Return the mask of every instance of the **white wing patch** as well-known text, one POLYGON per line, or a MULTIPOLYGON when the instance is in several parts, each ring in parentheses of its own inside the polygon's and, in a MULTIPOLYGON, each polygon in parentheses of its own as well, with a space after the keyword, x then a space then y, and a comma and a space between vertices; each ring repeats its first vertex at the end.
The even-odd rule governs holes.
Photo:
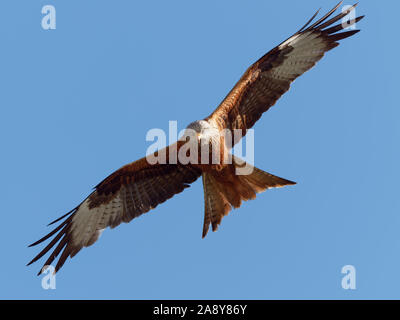
POLYGON ((286 56, 284 62, 280 65, 273 68, 270 72, 274 78, 282 80, 289 80, 300 75, 312 67, 316 62, 322 58, 327 46, 326 40, 321 37, 319 33, 310 31, 303 34, 293 36, 289 39, 281 44, 278 48, 283 49, 289 46, 293 48, 286 56))
POLYGON ((121 216, 123 213, 123 202, 121 201, 120 192, 114 199, 107 203, 94 208, 89 208, 89 198, 82 203, 72 219, 71 228, 73 245, 79 247, 87 247, 94 243, 99 237, 102 231, 108 226, 114 227, 121 222, 121 216))

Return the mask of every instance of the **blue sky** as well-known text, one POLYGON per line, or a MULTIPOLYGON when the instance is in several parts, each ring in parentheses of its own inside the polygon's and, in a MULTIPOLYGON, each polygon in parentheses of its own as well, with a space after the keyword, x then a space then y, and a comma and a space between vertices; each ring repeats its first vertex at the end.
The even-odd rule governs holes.
POLYGON ((368 16, 357 25, 363 31, 327 54, 317 66, 297 80, 290 91, 255 125, 255 164, 262 169, 298 183, 294 186, 265 192, 225 217, 218 231, 201 240, 204 207, 202 184, 200 179, 189 189, 132 222, 104 232, 99 241, 68 261, 56 277, 56 290, 43 290, 36 274, 44 260, 29 267, 24 266, 40 249, 26 247, 51 229, 45 225, 77 205, 99 181, 121 166, 144 156, 149 143, 144 139, 148 130, 154 128, 168 129, 168 120, 177 120, 180 128, 211 113, 250 64, 294 32, 321 6, 326 13, 337 1, 310 0, 306 1, 106 1, 6 0, 0 4, 0 36, 2 40, 0 84, 1 195, 2 200, 0 298, 33 299, 332 299, 400 298, 400 211, 399 188, 400 136, 397 74, 399 69, 396 13, 400 8, 396 1, 361 1, 356 13, 368 16), (57 30, 43 30, 41 8, 48 3, 56 7, 57 30), (356 290, 343 290, 341 269, 345 264, 356 267, 356 290))

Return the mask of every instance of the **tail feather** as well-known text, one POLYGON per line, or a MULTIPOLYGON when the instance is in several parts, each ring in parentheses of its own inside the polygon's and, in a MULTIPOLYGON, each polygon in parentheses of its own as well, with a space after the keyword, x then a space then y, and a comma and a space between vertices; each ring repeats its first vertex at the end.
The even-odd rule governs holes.
POLYGON ((223 216, 227 215, 231 209, 231 205, 223 194, 220 190, 217 183, 212 175, 204 172, 202 176, 203 180, 204 193, 205 207, 205 213, 204 220, 202 237, 204 238, 208 232, 210 223, 212 226, 212 230, 216 231, 221 221, 223 216))
POLYGON ((253 172, 249 175, 244 175, 238 176, 238 178, 247 182, 256 188, 255 192, 259 193, 265 191, 266 189, 286 186, 287 185, 292 185, 296 184, 295 182, 285 179, 279 177, 271 174, 255 167, 253 167, 253 172))
POLYGON ((222 183, 216 179, 217 180, 215 180, 218 186, 219 190, 222 190, 222 192, 225 197, 228 201, 233 207, 234 208, 239 208, 241 204, 242 200, 242 198, 240 194, 236 189, 234 185, 229 183, 222 183))
POLYGON ((256 198, 256 194, 265 191, 266 189, 296 184, 295 182, 278 177, 255 167, 253 167, 250 174, 246 175, 235 175, 235 170, 226 170, 223 175, 210 172, 203 172, 202 178, 203 182, 205 206, 205 213, 202 237, 204 238, 208 232, 210 223, 213 231, 216 231, 224 216, 231 211, 232 207, 237 208, 241 206, 241 202, 256 198))

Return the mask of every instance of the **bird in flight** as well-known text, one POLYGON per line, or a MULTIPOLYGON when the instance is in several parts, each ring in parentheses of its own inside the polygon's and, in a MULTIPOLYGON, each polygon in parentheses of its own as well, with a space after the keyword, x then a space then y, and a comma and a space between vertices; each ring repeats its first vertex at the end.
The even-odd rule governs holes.
POLYGON ((237 170, 244 166, 244 162, 234 156, 231 163, 224 161, 231 149, 220 133, 240 131, 243 136, 268 109, 287 91, 294 80, 311 68, 323 57, 325 53, 339 45, 339 41, 355 34, 360 30, 343 30, 365 17, 361 16, 344 23, 333 24, 347 16, 355 9, 355 5, 331 18, 332 14, 341 6, 341 2, 319 20, 313 22, 319 11, 297 32, 267 53, 251 66, 247 70, 215 111, 203 120, 193 122, 186 128, 194 133, 194 141, 198 143, 199 148, 206 143, 209 147, 216 144, 220 153, 219 162, 195 162, 170 161, 171 151, 180 152, 187 141, 180 141, 154 153, 154 158, 164 154, 167 161, 154 163, 145 157, 124 166, 104 179, 82 203, 50 224, 61 222, 54 230, 29 246, 34 246, 50 239, 47 245, 28 265, 36 261, 51 250, 50 254, 39 274, 60 255, 55 268, 55 273, 62 267, 68 257, 74 257, 83 247, 87 247, 96 242, 103 230, 108 227, 114 228, 123 222, 127 223, 181 192, 201 176, 203 181, 205 210, 202 237, 206 236, 210 226, 216 231, 223 217, 229 213, 231 209, 240 207, 242 201, 254 199, 257 194, 271 188, 296 184, 294 182, 281 178, 246 164, 251 169, 248 174, 237 174, 237 170))

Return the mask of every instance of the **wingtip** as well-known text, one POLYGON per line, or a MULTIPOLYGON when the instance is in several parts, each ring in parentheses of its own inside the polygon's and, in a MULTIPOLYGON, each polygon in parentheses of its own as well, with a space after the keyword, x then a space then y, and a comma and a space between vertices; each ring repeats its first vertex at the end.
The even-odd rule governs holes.
POLYGON ((361 20, 366 16, 364 15, 359 16, 357 19, 359 20, 357 22, 361 20))
POLYGON ((69 215, 73 213, 77 210, 78 207, 75 208, 58 218, 54 220, 47 224, 47 228, 48 227, 56 223, 57 222, 58 222, 69 215))
POLYGON ((39 240, 28 245, 28 249, 29 247, 33 247, 42 242, 40 240, 42 239, 39 240))
POLYGON ((358 6, 359 2, 356 3, 350 7, 347 11, 347 13, 350 13, 352 11, 358 6))
POLYGON ((334 9, 336 12, 337 8, 338 8, 342 5, 343 5, 344 0, 342 0, 334 7, 336 9, 334 9))
POLYGON ((29 266, 37 260, 33 259, 28 263, 27 262, 26 266, 29 266))
MULTIPOLYGON (((43 274, 44 271, 48 269, 46 268, 50 267, 46 265, 42 267, 37 274, 37 276, 41 276, 39 275, 43 274)), ((58 268, 54 269, 53 274, 54 275, 57 273, 58 269, 56 269, 58 268)))

